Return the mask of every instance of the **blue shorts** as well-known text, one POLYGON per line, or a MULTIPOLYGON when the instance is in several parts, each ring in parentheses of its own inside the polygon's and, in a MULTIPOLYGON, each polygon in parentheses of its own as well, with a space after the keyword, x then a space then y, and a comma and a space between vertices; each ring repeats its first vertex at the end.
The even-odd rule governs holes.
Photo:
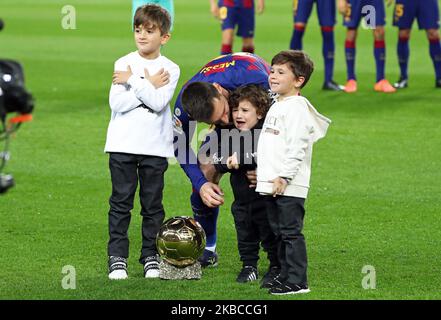
POLYGON ((221 26, 222 30, 229 29, 235 29, 236 26, 238 26, 237 35, 244 38, 254 38, 255 21, 255 17, 254 6, 250 8, 238 7, 223 6, 219 5, 220 10, 219 14, 222 22, 221 26))
POLYGON ((336 8, 335 1, 323 0, 294 0, 294 15, 294 23, 302 23, 307 24, 307 23, 312 11, 313 3, 316 2, 317 6, 317 12, 320 26, 334 26, 336 22, 336 8))
POLYGON ((437 0, 396 0, 395 9, 394 7, 393 25, 398 27, 401 29, 411 29, 414 19, 417 18, 418 22, 419 29, 439 29, 439 18, 440 20, 438 2, 437 0))
POLYGON ((348 0, 349 4, 349 10, 345 13, 343 25, 349 28, 357 29, 362 18, 365 18, 367 24, 373 27, 378 26, 385 26, 385 11, 384 0, 348 0), (371 21, 373 17, 375 17, 375 21, 371 21))

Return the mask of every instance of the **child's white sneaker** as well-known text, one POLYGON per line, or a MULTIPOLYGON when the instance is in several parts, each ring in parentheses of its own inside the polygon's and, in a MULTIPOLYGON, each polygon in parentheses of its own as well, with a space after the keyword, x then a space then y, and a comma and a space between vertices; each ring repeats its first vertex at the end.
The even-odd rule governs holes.
POLYGON ((115 270, 111 272, 110 272, 108 276, 110 280, 121 280, 129 278, 127 272, 124 270, 115 270))
POLYGON ((109 279, 114 280, 119 280, 126 279, 128 278, 127 267, 127 259, 123 257, 110 256, 109 259, 108 263, 109 267, 109 276, 108 274, 109 279))
POLYGON ((144 265, 144 274, 145 278, 158 278, 159 276, 159 255, 155 255, 153 256, 146 257, 143 261, 144 265))

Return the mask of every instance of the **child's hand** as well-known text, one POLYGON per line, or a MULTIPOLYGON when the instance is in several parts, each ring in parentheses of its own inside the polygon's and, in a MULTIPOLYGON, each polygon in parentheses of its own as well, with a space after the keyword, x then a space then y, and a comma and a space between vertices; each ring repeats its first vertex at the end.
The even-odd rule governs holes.
POLYGON ((166 71, 164 71, 164 68, 161 68, 156 74, 152 75, 149 74, 147 69, 144 69, 145 77, 153 86, 157 89, 164 86, 169 83, 170 74, 166 71))
POLYGON ((237 157, 237 153, 235 152, 233 155, 227 158, 227 165, 228 169, 239 169, 239 165, 237 157))
POLYGON ((347 0, 338 0, 338 11, 343 15, 345 15, 347 11, 348 7, 348 3, 347 0))
POLYGON ((272 194, 275 198, 278 195, 282 195, 284 192, 288 184, 286 180, 280 177, 278 177, 276 178, 275 179, 268 181, 273 183, 273 187, 272 194))
POLYGON ((114 84, 122 84, 127 83, 128 80, 133 73, 132 72, 130 66, 127 66, 127 71, 116 71, 113 73, 112 82, 114 84))

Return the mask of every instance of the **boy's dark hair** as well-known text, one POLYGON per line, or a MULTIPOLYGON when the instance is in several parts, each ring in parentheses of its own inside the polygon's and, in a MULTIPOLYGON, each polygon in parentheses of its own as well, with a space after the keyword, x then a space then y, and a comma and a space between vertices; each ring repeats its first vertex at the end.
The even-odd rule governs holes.
POLYGON ((214 98, 220 98, 220 94, 213 84, 205 82, 192 82, 183 90, 181 98, 181 103, 183 108, 194 120, 207 123, 210 123, 214 110, 213 101, 214 98))
POLYGON ((161 35, 169 33, 171 26, 171 17, 167 10, 160 6, 155 4, 149 4, 138 7, 134 16, 134 23, 133 27, 136 28, 141 25, 147 28, 159 28, 161 35))
POLYGON ((268 110, 271 104, 271 98, 270 98, 267 90, 260 86, 253 84, 251 85, 245 85, 238 88, 231 93, 229 99, 229 105, 231 111, 238 107, 239 103, 246 100, 252 104, 256 109, 257 114, 263 117, 265 117, 268 110))
POLYGON ((306 85, 314 69, 314 63, 310 58, 304 51, 296 50, 285 50, 287 51, 282 51, 275 55, 271 61, 271 65, 275 65, 288 64, 291 71, 292 71, 296 78, 303 77, 305 79, 301 87, 302 89, 306 85))

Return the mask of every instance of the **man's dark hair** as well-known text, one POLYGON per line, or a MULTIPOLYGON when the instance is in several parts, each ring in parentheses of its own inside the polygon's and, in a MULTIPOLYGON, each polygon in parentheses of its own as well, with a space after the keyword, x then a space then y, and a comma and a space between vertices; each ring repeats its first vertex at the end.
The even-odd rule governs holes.
POLYGON ((238 107, 239 103, 243 101, 247 101, 251 103, 256 109, 257 114, 263 117, 265 117, 268 110, 271 104, 271 100, 267 90, 260 86, 253 84, 251 85, 245 85, 240 87, 235 90, 230 94, 229 101, 230 111, 238 107))
POLYGON ((287 64, 294 75, 297 79, 300 77, 304 77, 304 81, 301 87, 302 89, 306 85, 314 69, 314 63, 310 58, 304 51, 296 50, 285 50, 287 51, 282 51, 273 57, 272 62, 271 60, 271 65, 275 65, 287 64))
POLYGON ((214 111, 213 98, 220 98, 220 94, 217 90, 213 84, 205 82, 193 82, 186 87, 182 93, 181 99, 181 103, 184 111, 188 113, 194 120, 207 123, 211 123, 211 118, 214 111))
POLYGON ((133 27, 136 28, 142 25, 146 28, 159 28, 161 35, 169 33, 171 26, 171 17, 167 10, 162 7, 158 5, 152 4, 149 4, 138 7, 134 16, 134 23, 133 27))

